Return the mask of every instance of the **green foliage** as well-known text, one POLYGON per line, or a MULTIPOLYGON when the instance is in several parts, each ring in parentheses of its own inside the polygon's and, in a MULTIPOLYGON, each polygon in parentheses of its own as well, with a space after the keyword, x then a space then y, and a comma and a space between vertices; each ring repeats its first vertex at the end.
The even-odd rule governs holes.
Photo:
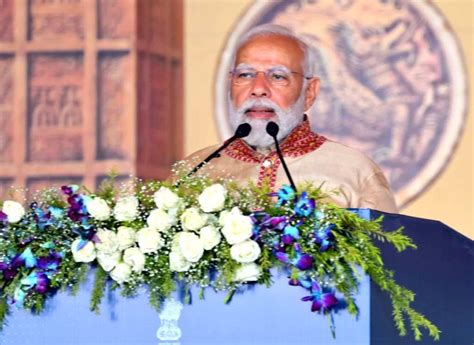
POLYGON ((107 272, 103 270, 99 265, 95 270, 95 276, 90 305, 90 310, 98 314, 100 313, 100 304, 104 295, 106 287, 107 278, 108 278, 107 272))
MULTIPOLYGON (((134 180, 132 184, 118 188, 115 173, 102 183, 95 195, 83 187, 84 194, 103 199, 111 210, 114 206, 117 198, 131 193, 139 200, 138 215, 131 221, 118 221, 113 213, 107 220, 100 220, 87 216, 87 227, 81 229, 82 223, 71 220, 67 215, 68 205, 61 194, 53 190, 46 190, 37 197, 38 204, 44 209, 53 206, 64 210, 64 215, 43 229, 37 224, 37 215, 29 209, 21 223, 9 224, 0 241, 0 261, 7 262, 17 254, 29 249, 36 258, 49 256, 51 252, 62 254, 59 268, 48 273, 50 290, 68 290, 75 294, 85 279, 91 266, 96 266, 90 309, 98 314, 106 288, 111 290, 120 289, 120 293, 126 297, 136 296, 141 286, 148 287, 150 304, 159 311, 163 303, 178 287, 183 289, 185 302, 191 302, 191 289, 196 285, 199 289, 199 298, 204 298, 205 288, 228 292, 224 302, 229 304, 236 292, 250 282, 236 281, 236 271, 244 266, 232 258, 231 251, 232 246, 223 237, 214 248, 205 250, 197 262, 188 262, 184 272, 174 272, 170 266, 170 254, 181 246, 177 235, 184 230, 199 236, 201 231, 185 229, 180 222, 180 215, 189 207, 199 207, 198 199, 203 190, 214 182, 206 176, 192 177, 185 176, 191 168, 176 167, 181 184, 177 187, 168 182, 134 180), (119 284, 109 279, 109 274, 94 260, 90 263, 77 262, 72 254, 71 245, 82 234, 82 240, 91 240, 92 236, 86 237, 83 231, 90 229, 105 229, 117 233, 120 226, 130 227, 134 233, 150 226, 148 220, 149 212, 157 208, 154 194, 162 187, 170 188, 181 200, 173 212, 167 211, 172 220, 168 229, 159 232, 161 244, 154 252, 140 252, 145 259, 144 267, 137 270, 129 267, 131 273, 126 282, 119 284)), ((381 228, 382 217, 373 221, 365 220, 353 213, 326 202, 329 196, 310 184, 300 186, 317 204, 316 212, 307 217, 295 216, 293 200, 280 207, 275 204, 276 199, 268 184, 258 187, 250 183, 245 189, 231 181, 223 180, 217 181, 226 186, 227 194, 224 206, 226 212, 236 207, 248 216, 257 209, 272 217, 286 216, 293 226, 298 227, 298 250, 292 245, 286 246, 281 243, 282 228, 259 232, 258 242, 261 252, 256 262, 260 270, 257 283, 268 286, 272 284, 272 269, 281 268, 290 273, 292 279, 307 278, 335 289, 346 300, 348 312, 355 315, 359 313, 355 298, 358 292, 360 276, 365 273, 391 298, 394 322, 401 336, 405 335, 409 327, 416 340, 420 339, 425 329, 432 338, 439 339, 440 330, 410 305, 414 299, 413 292, 397 284, 394 279, 393 273, 385 268, 380 251, 373 241, 381 241, 391 244, 398 252, 417 247, 403 232, 402 228, 388 233, 381 228), (314 259, 314 267, 303 272, 291 263, 299 251, 309 255, 314 259), (315 239, 315 231, 324 229, 331 225, 332 243, 328 250, 323 250, 315 239), (275 252, 277 246, 290 258, 284 263, 276 259, 275 252)), ((9 310, 8 302, 12 300, 18 287, 25 291, 24 307, 35 313, 41 312, 49 295, 37 293, 33 286, 25 287, 21 281, 36 269, 26 265, 21 267, 12 280, 4 281, 0 275, 0 328, 4 323, 9 310)), ((221 234, 220 212, 207 213, 207 224, 216 228, 221 234)), ((129 245, 141 250, 138 239, 129 245)), ((97 238, 93 239, 94 251, 99 251, 97 238)), ((127 262, 121 248, 120 262, 127 262)), ((326 310, 333 331, 331 313, 326 310)), ((185 261, 184 253, 180 254, 185 261)))
POLYGON ((6 322, 6 318, 9 314, 10 313, 9 306, 7 302, 6 298, 2 297, 0 299, 0 331, 4 329, 3 328, 6 322))

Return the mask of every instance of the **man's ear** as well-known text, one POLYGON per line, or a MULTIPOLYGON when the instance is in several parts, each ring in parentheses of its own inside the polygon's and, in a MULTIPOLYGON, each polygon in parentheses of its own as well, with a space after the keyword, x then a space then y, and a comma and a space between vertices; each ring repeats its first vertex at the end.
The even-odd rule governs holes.
POLYGON ((319 93, 320 83, 320 82, 319 78, 315 77, 314 77, 309 80, 309 81, 305 91, 305 96, 304 111, 306 112, 313 104, 319 93))

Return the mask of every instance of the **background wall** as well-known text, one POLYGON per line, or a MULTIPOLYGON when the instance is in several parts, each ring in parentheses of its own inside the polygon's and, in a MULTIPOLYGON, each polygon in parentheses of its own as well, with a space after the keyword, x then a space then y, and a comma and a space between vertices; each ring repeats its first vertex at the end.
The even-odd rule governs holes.
MULTIPOLYGON (((249 0, 186 0, 184 9, 185 17, 185 60, 185 154, 189 154, 197 149, 214 144, 220 140, 214 118, 214 82, 221 51, 223 50, 227 37, 239 18, 253 2, 249 0)), ((466 125, 450 163, 435 181, 414 201, 402 210, 401 213, 418 217, 434 219, 442 221, 470 238, 474 238, 474 184, 473 167, 474 163, 473 136, 474 129, 473 116, 474 83, 473 58, 474 24, 474 2, 470 0, 432 0, 447 20, 458 39, 463 52, 469 75, 469 104, 466 125)))

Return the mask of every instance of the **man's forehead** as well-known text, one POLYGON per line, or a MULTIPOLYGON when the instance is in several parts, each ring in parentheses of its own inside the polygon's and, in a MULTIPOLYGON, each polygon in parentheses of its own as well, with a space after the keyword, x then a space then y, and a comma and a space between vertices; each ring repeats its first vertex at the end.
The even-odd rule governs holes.
POLYGON ((291 69, 301 69, 301 67, 304 56, 303 50, 299 44, 295 39, 289 37, 276 34, 270 34, 266 35, 253 37, 241 46, 236 53, 235 67, 240 64, 272 66, 276 65, 289 67, 291 69))

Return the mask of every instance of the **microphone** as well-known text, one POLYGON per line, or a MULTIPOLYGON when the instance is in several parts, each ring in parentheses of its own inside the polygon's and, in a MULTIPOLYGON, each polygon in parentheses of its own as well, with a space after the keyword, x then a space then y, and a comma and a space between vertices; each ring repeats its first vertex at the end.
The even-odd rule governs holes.
MULTIPOLYGON (((234 135, 226 141, 215 151, 206 158, 200 163, 196 166, 187 174, 185 178, 187 178, 194 174, 206 164, 213 159, 219 157, 220 155, 219 153, 237 139, 247 137, 251 131, 251 125, 247 123, 241 123, 237 128, 234 135)), ((181 184, 183 179, 181 179, 176 184, 177 187, 181 184)))
POLYGON ((287 166, 280 149, 279 144, 277 139, 277 135, 279 131, 279 126, 275 122, 271 121, 267 124, 266 129, 266 131, 274 140, 276 148, 277 153, 279 158, 282 163, 285 172, 292 187, 296 194, 297 190, 293 180, 287 166))

